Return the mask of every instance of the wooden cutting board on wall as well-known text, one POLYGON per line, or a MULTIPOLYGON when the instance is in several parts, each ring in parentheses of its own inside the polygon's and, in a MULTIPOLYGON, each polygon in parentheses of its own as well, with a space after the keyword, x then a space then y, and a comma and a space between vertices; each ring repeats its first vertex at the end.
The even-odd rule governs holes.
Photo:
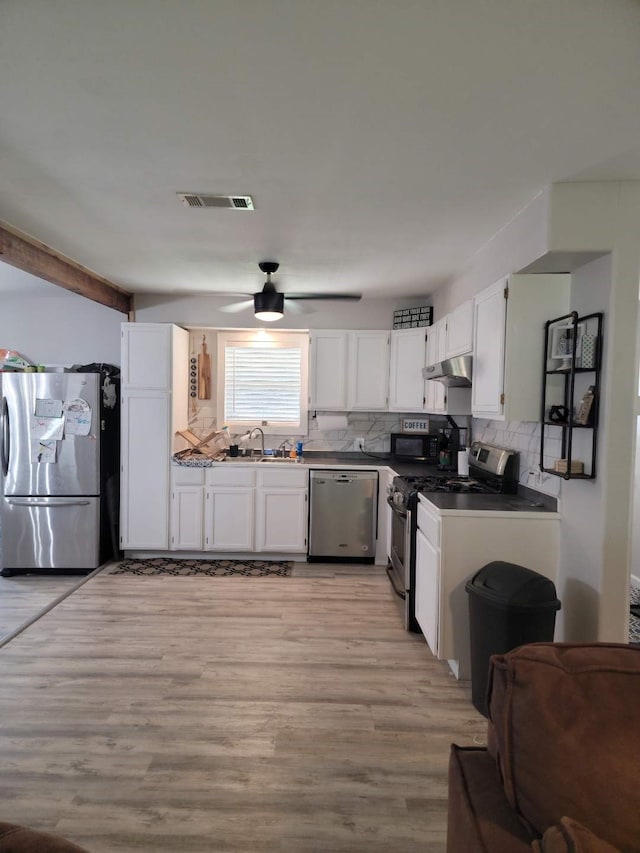
POLYGON ((198 398, 208 400, 211 396, 211 356, 208 352, 205 336, 203 335, 201 351, 198 356, 198 398))

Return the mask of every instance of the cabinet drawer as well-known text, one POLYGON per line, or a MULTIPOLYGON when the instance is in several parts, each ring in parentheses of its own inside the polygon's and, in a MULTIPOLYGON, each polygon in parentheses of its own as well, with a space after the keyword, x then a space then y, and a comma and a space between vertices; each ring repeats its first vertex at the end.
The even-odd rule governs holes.
POLYGON ((308 470, 304 467, 295 467, 287 468, 285 463, 283 464, 284 470, 279 467, 277 463, 273 463, 276 467, 275 469, 267 463, 264 467, 257 471, 257 485, 261 487, 285 487, 289 488, 306 487, 308 479, 308 470))
POLYGON ((253 486, 255 481, 255 472, 253 468, 237 467, 230 465, 210 468, 206 469, 205 480, 206 485, 217 486, 217 485, 228 486, 236 486, 240 487, 253 486))
POLYGON ((171 472, 171 482, 172 486, 191 485, 204 485, 204 468, 172 465, 171 472))
POLYGON ((429 511, 423 502, 419 501, 417 509, 417 526, 422 531, 426 538, 434 547, 439 548, 440 544, 441 521, 440 517, 429 511))

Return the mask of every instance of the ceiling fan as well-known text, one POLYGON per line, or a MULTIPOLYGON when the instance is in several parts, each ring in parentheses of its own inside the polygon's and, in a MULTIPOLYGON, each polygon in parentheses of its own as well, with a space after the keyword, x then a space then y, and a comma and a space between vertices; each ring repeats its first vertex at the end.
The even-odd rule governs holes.
POLYGON ((252 300, 248 300, 224 306, 219 310, 231 312, 242 311, 253 305, 255 317, 260 320, 267 321, 274 321, 282 318, 284 314, 284 301, 332 300, 357 301, 361 300, 361 294, 349 293, 280 293, 271 280, 271 276, 279 270, 279 263, 272 261, 262 261, 258 265, 267 278, 262 290, 246 296, 252 296, 252 300))

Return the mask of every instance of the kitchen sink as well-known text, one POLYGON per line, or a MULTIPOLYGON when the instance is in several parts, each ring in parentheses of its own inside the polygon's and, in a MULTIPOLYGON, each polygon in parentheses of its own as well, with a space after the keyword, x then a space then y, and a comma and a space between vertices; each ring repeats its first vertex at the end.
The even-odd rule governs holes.
POLYGON ((263 456, 256 455, 258 456, 243 456, 231 457, 227 456, 224 460, 225 463, 229 462, 236 463, 259 463, 282 464, 295 464, 299 460, 287 457, 263 456))

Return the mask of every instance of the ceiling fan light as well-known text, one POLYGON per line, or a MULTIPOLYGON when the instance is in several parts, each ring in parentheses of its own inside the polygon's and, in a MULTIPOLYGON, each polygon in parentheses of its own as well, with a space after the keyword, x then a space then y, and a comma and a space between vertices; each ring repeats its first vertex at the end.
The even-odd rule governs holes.
POLYGON ((270 322, 280 319, 284 316, 284 295, 273 290, 264 290, 254 294, 254 312, 256 319, 270 322))
POLYGON ((284 312, 281 310, 268 310, 262 309, 254 312, 255 318, 262 321, 272 322, 280 319, 284 316, 284 312))

